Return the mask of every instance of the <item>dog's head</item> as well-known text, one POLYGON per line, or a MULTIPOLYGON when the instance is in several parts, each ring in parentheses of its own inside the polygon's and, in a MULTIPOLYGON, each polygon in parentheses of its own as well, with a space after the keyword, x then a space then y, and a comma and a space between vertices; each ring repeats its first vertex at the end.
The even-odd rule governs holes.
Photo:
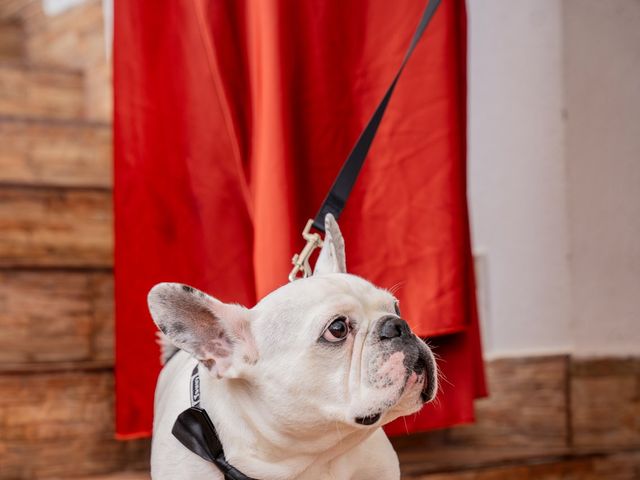
POLYGON ((333 217, 327 216, 325 241, 312 276, 288 283, 265 297, 252 309, 221 302, 189 286, 169 283, 157 284, 149 293, 149 305, 152 316, 159 328, 175 345, 196 357, 212 375, 243 387, 266 414, 271 415, 284 428, 296 428, 343 425, 359 428, 379 426, 403 415, 414 413, 435 396, 437 385, 436 365, 432 353, 423 341, 416 336, 401 316, 397 299, 390 293, 359 277, 346 273, 343 238, 333 217))

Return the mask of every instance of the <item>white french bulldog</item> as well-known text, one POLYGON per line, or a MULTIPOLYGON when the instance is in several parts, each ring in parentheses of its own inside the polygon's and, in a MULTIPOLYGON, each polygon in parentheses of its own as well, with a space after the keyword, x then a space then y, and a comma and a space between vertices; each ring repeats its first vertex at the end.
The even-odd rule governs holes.
POLYGON ((251 309, 224 303, 183 284, 159 283, 149 293, 148 302, 153 319, 162 332, 164 367, 157 382, 151 464, 153 480, 221 480, 225 477, 217 467, 184 447, 171 433, 177 416, 190 406, 189 380, 195 365, 199 365, 201 406, 208 413, 221 441, 227 461, 246 476, 261 480, 291 479, 388 480, 400 478, 398 459, 381 426, 400 416, 414 413, 435 396, 437 385, 436 365, 432 353, 401 318, 396 298, 387 291, 346 272, 343 238, 333 217, 328 214, 324 244, 311 277, 294 281, 272 292, 251 309))

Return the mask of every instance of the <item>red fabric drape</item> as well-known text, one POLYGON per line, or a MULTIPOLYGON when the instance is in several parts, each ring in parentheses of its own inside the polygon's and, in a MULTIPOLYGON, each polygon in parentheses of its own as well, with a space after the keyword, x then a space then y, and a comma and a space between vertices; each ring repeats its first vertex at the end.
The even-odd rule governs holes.
MULTIPOLYGON (((186 282, 223 300, 250 305, 286 280, 292 253, 301 247, 300 231, 308 218, 314 215, 345 157, 395 73, 425 5, 425 0, 354 0, 349 2, 262 0, 258 2, 198 0, 186 2, 115 2, 114 82, 115 88, 115 230, 117 432, 122 438, 150 434, 154 385, 160 367, 153 326, 146 308, 146 293, 159 281, 186 282)), ((472 400, 484 392, 467 217, 465 166, 466 39, 464 0, 444 0, 401 78, 367 161, 340 222, 346 240, 348 269, 386 288, 396 287, 404 315, 420 335, 431 337, 445 377, 438 402, 425 408, 421 414, 387 427, 391 434, 445 426, 473 420, 472 400)))

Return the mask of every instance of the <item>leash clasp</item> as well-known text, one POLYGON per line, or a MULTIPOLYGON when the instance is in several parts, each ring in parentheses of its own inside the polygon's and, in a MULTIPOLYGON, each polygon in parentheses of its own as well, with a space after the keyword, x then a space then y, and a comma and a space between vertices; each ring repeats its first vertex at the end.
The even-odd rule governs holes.
POLYGON ((309 261, 311 255, 316 248, 321 248, 323 244, 320 234, 316 233, 311 233, 311 229, 315 220, 309 219, 302 233, 302 236, 306 243, 304 247, 300 253, 293 255, 292 260, 293 268, 288 277, 289 281, 293 281, 299 278, 307 278, 312 274, 312 270, 309 261))

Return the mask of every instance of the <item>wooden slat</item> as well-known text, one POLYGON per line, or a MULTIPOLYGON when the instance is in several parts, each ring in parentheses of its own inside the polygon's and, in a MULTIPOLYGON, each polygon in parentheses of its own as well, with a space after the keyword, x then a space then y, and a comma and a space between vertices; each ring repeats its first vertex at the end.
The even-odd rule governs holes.
POLYGON ((86 118, 84 103, 84 88, 82 72, 76 71, 46 68, 40 68, 10 64, 1 64, 0 69, 0 115, 7 116, 18 116, 41 117, 69 119, 79 119, 86 118))
POLYGON ((118 442, 114 440, 113 421, 113 377, 111 372, 68 373, 0 376, 0 479, 68 478, 76 476, 108 473, 119 470, 144 467, 148 460, 148 440, 132 442, 118 442))
POLYGON ((100 62, 94 65, 90 65, 85 68, 85 99, 86 111, 88 118, 106 122, 110 122, 113 117, 112 71, 110 63, 104 62, 100 62))
POLYGON ((496 360, 488 363, 487 368, 490 396, 476 402, 477 421, 474 425, 392 439, 402 462, 404 474, 431 472, 463 467, 470 468, 500 461, 566 454, 568 433, 567 418, 567 391, 568 359, 562 356, 496 360))
POLYGON ((113 363, 114 359, 114 284, 112 274, 106 275, 92 275, 94 327, 92 339, 93 343, 93 353, 92 357, 95 361, 102 362, 109 362, 113 363))
MULTIPOLYGON (((640 454, 632 452, 619 453, 621 454, 605 455, 581 456, 564 460, 550 459, 545 459, 536 463, 520 465, 509 465, 477 469, 466 471, 415 476, 404 476, 402 480, 604 480, 637 480, 640 461, 640 454)), ((146 480, 150 478, 148 472, 130 472, 130 471, 101 476, 82 477, 76 480, 146 480)))
POLYGON ((150 474, 147 472, 136 472, 131 471, 127 472, 123 472, 111 474, 110 475, 98 476, 85 477, 74 479, 75 480, 150 480, 150 474))
POLYGON ((404 477, 405 480, 638 480, 640 469, 640 452, 630 452, 622 454, 582 456, 563 460, 553 459, 544 459, 532 464, 498 466, 467 471, 404 477))
POLYGON ((79 122, 60 122, 29 120, 14 118, 0 118, 0 183, 52 186, 73 186, 106 188, 111 186, 111 130, 110 125, 79 122))
POLYGON ((41 4, 41 0, 2 0, 0 3, 0 19, 13 19, 18 18, 22 19, 26 16, 31 16, 31 12, 35 10, 42 11, 41 4))
POLYGON ((22 27, 22 23, 16 19, 0 19, 0 61, 18 61, 22 59, 25 53, 23 44, 25 39, 24 31, 22 27))
POLYGON ((5 188, 0 189, 0 267, 30 266, 83 267, 110 267, 112 263, 112 218, 111 195, 107 192, 86 190, 5 188))
POLYGON ((84 101, 86 118, 110 122, 112 114, 111 63, 105 52, 104 24, 101 0, 89 0, 81 4, 74 6, 54 16, 45 16, 41 11, 35 12, 23 19, 25 30, 25 58, 30 64, 47 65, 80 70, 84 73, 84 101))
MULTIPOLYGON (((604 480, 638 480, 638 467, 640 463, 640 454, 631 452, 620 454, 571 458, 566 460, 548 459, 532 464, 498 466, 467 471, 424 475, 410 477, 404 476, 402 480, 604 480)), ((145 472, 122 472, 109 475, 77 478, 77 480, 149 480, 149 474, 145 472)))
POLYGON ((39 362, 67 362, 90 361, 111 365, 113 360, 112 278, 109 273, 96 272, 14 271, 0 271, 0 323, 3 333, 0 337, 0 371, 17 370, 18 364, 31 364, 39 362))
POLYGON ((571 402, 573 442, 577 447, 635 447, 640 449, 640 358, 628 359, 605 358, 594 360, 576 360, 572 361, 571 392, 571 402))
POLYGON ((476 402, 476 423, 472 426, 460 427, 452 431, 451 439, 454 443, 488 447, 560 447, 565 446, 568 434, 566 414, 567 402, 567 394, 568 356, 548 356, 546 357, 527 357, 496 360, 488 363, 489 397, 476 402))
POLYGON ((10 374, 19 375, 37 374, 44 373, 83 372, 89 372, 112 371, 114 367, 114 360, 73 360, 71 361, 26 362, 10 363, 0 363, 0 375, 6 375, 10 374))
POLYGON ((52 65, 83 70, 88 65, 94 65, 98 63, 109 63, 105 53, 104 24, 101 0, 87 0, 82 4, 73 6, 53 16, 44 15, 40 4, 28 12, 24 10, 21 16, 25 26, 25 39, 26 53, 29 63, 41 65, 52 65))

